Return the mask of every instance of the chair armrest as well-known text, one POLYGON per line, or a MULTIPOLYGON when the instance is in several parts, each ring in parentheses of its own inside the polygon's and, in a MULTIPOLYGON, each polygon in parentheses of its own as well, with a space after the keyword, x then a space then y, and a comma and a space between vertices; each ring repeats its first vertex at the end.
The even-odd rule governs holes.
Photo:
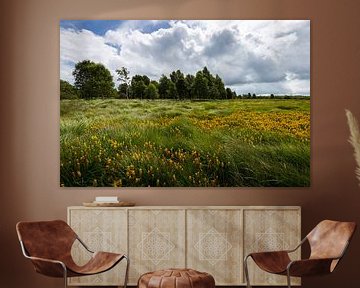
POLYGON ((67 273, 67 269, 65 264, 61 261, 53 259, 48 259, 39 257, 31 256, 28 254, 26 250, 22 241, 20 241, 22 252, 25 258, 30 259, 34 266, 36 272, 49 276, 54 277, 66 277, 67 273))
POLYGON ((299 248, 306 242, 307 238, 306 237, 301 240, 301 241, 295 248, 286 250, 271 251, 257 252, 253 252, 246 255, 244 259, 245 260, 253 254, 261 253, 262 254, 266 254, 270 255, 275 253, 276 254, 286 254, 294 252, 299 248))
POLYGON ((63 277, 67 275, 67 270, 66 266, 62 261, 30 256, 26 256, 26 258, 30 259, 34 266, 36 272, 37 272, 44 275, 54 277, 63 277))
POLYGON ((255 252, 249 253, 246 257, 246 258, 251 257, 254 259, 256 259, 260 257, 262 258, 264 257, 268 258, 269 257, 274 257, 278 258, 279 256, 281 257, 288 256, 288 251, 286 250, 280 250, 278 251, 273 251, 255 252))
POLYGON ((255 252, 250 253, 243 259, 249 258, 247 257, 252 256, 252 254, 260 253, 262 254, 266 254, 270 255, 275 253, 276 254, 286 254, 294 252, 298 249, 306 242, 307 238, 306 237, 301 240, 301 241, 295 248, 286 250, 273 251, 255 252))
POLYGON ((287 270, 290 276, 297 276, 297 277, 317 275, 326 274, 328 274, 332 272, 332 265, 333 261, 338 261, 339 258, 320 258, 316 259, 307 259, 291 261, 287 266, 287 270))
POLYGON ((51 259, 43 258, 39 257, 27 256, 25 257, 33 261, 47 262, 55 264, 59 264, 64 267, 66 267, 64 263, 62 261, 51 259))
POLYGON ((90 248, 80 239, 78 235, 76 235, 76 238, 88 252, 92 253, 96 253, 94 251, 90 250, 90 248))
POLYGON ((284 250, 289 253, 290 253, 294 252, 304 244, 307 240, 306 236, 305 238, 303 238, 299 244, 294 248, 289 250, 284 250))

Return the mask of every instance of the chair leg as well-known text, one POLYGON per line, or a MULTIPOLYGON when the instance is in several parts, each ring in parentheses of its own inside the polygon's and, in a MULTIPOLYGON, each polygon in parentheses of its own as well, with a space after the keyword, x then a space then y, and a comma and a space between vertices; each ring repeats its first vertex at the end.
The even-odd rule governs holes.
POLYGON ((126 270, 125 275, 124 284, 123 288, 127 288, 128 277, 129 271, 129 267, 130 261, 128 257, 126 256, 123 257, 126 259, 126 270))
POLYGON ((287 269, 287 280, 288 288, 291 288, 291 280, 290 276, 289 269, 287 269))
POLYGON ((62 264, 63 270, 64 268, 64 274, 63 272, 64 278, 64 288, 67 288, 68 287, 67 282, 67 271, 66 266, 62 264))
POLYGON ((247 260, 250 255, 247 255, 244 259, 244 270, 245 276, 247 287, 247 288, 251 288, 249 277, 248 269, 247 260))

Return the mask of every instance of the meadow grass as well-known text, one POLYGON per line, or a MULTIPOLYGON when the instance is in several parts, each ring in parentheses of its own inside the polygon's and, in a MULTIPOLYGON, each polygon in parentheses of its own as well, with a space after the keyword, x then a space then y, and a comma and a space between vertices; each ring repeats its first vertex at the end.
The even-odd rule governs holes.
POLYGON ((157 186, 161 187, 178 186, 198 187, 211 186, 253 186, 301 187, 310 185, 310 101, 305 99, 256 99, 209 101, 135 100, 112 100, 62 100, 60 125, 61 165, 60 178, 61 186, 98 186, 105 187, 116 186, 157 186))

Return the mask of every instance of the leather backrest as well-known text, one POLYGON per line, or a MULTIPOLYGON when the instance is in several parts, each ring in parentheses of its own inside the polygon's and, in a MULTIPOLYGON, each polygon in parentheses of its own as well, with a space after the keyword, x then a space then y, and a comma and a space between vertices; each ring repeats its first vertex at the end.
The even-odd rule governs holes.
POLYGON ((328 220, 324 220, 317 225, 307 236, 310 245, 311 251, 310 258, 335 258, 340 257, 346 248, 356 228, 356 223, 352 222, 341 222, 328 220))
POLYGON ((68 258, 71 254, 71 248, 76 238, 76 234, 67 223, 61 220, 55 220, 53 221, 27 222, 21 222, 17 223, 16 227, 19 239, 24 245, 27 252, 30 256, 59 260, 68 258))

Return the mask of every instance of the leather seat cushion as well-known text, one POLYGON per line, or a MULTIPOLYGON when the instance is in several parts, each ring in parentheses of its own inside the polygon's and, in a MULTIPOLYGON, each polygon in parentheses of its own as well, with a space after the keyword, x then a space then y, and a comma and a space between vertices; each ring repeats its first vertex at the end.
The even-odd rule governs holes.
POLYGON ((197 288, 215 288, 215 281, 212 275, 204 272, 200 272, 192 269, 165 269, 167 270, 162 270, 151 272, 146 273, 141 276, 138 281, 138 288, 197 288))

